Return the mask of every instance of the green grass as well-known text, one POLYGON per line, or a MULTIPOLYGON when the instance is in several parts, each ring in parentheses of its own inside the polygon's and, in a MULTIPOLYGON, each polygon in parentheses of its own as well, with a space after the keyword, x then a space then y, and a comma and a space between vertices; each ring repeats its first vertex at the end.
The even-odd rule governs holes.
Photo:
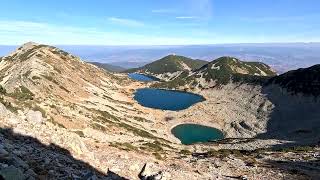
POLYGON ((117 121, 119 121, 119 119, 115 116, 106 111, 104 111, 93 109, 89 109, 94 112, 100 116, 100 119, 107 119, 117 121))
POLYGON ((54 66, 53 65, 54 70, 58 72, 60 75, 62 73, 61 70, 54 66))
POLYGON ((32 76, 32 80, 37 80, 42 79, 40 77, 36 76, 32 76))
POLYGON ((50 75, 42 75, 44 78, 58 85, 60 84, 50 75))
MULTIPOLYGON (((58 55, 68 56, 70 54, 68 52, 55 48, 52 50, 51 51, 52 53, 58 55)), ((74 57, 73 55, 72 57, 74 57)))
POLYGON ((23 74, 24 77, 28 77, 31 73, 33 71, 30 70, 23 74))
POLYGON ((41 112, 42 116, 42 117, 46 117, 46 111, 42 108, 41 107, 36 105, 37 106, 33 107, 33 111, 37 111, 41 112))
POLYGON ((150 143, 152 142, 148 142, 141 145, 144 147, 142 148, 147 149, 151 151, 157 151, 155 152, 159 151, 163 151, 163 149, 160 143, 155 141, 156 142, 150 143))
POLYGON ((0 84, 0 94, 6 94, 6 89, 2 86, 0 84))
POLYGON ((141 122, 151 122, 151 121, 141 117, 135 117, 137 116, 133 117, 134 119, 135 120, 141 122))
POLYGON ((242 157, 243 155, 241 151, 234 149, 219 149, 221 150, 216 151, 218 150, 211 150, 207 152, 208 157, 209 156, 216 157, 224 158, 222 157, 227 157, 232 154, 233 155, 238 157, 242 157))
POLYGON ((93 118, 95 121, 103 123, 107 123, 113 126, 122 128, 128 131, 133 133, 135 135, 146 138, 151 139, 157 140, 170 143, 171 142, 162 138, 159 138, 150 133, 146 131, 128 124, 120 121, 120 119, 106 111, 103 111, 95 109, 90 109, 90 108, 87 110, 94 112, 96 116, 96 117, 93 118))
POLYGON ((296 153, 305 152, 313 151, 314 148, 310 146, 297 146, 293 147, 283 148, 276 151, 287 152, 292 152, 296 153))
POLYGON ((77 134, 81 137, 85 137, 84 133, 82 132, 84 131, 79 130, 73 131, 73 132, 77 134))
POLYGON ((57 126, 61 128, 62 128, 66 129, 67 128, 63 125, 57 122, 51 117, 48 121, 57 126))
POLYGON ((180 151, 180 154, 187 155, 191 155, 193 153, 188 150, 184 149, 180 151))
POLYGON ((10 111, 14 113, 17 113, 18 109, 18 108, 13 106, 12 103, 5 100, 4 99, 3 97, 0 97, 0 103, 1 103, 10 111))
POLYGON ((122 150, 129 151, 136 151, 139 149, 131 144, 132 143, 124 142, 125 143, 113 142, 115 143, 110 143, 111 148, 112 147, 115 147, 122 150))
POLYGON ((39 47, 36 46, 30 49, 24 53, 22 54, 18 57, 20 61, 25 61, 29 59, 30 55, 34 54, 36 49, 39 47))
POLYGON ((29 89, 24 86, 20 86, 20 87, 15 89, 13 93, 10 94, 10 96, 18 100, 24 101, 27 100, 33 100, 34 95, 29 89))
POLYGON ((151 154, 154 155, 156 159, 161 160, 163 160, 163 156, 162 158, 161 154, 157 153, 159 152, 155 152, 151 154))
POLYGON ((118 126, 123 128, 127 130, 128 131, 129 131, 138 136, 146 138, 154 139, 158 138, 157 137, 148 132, 135 127, 125 123, 121 122, 117 124, 119 125, 118 126))
POLYGON ((107 131, 107 128, 104 126, 97 123, 92 123, 91 126, 93 129, 99 130, 105 132, 107 131))

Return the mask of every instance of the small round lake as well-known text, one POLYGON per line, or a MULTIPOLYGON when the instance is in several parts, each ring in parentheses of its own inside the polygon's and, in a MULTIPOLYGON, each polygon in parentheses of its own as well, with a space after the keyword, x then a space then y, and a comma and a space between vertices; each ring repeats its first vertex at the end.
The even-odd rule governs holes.
POLYGON ((141 74, 137 73, 129 73, 128 76, 132 79, 139 81, 149 82, 152 81, 158 81, 159 79, 154 77, 141 74))
POLYGON ((167 90, 148 88, 143 88, 137 90, 134 95, 134 99, 141 105, 146 107, 165 110, 169 110, 176 111, 186 109, 194 104, 206 100, 201 96, 196 94, 185 92, 179 91, 167 90))
POLYGON ((216 140, 223 139, 224 137, 223 133, 219 130, 218 129, 206 126, 194 124, 182 124, 174 127, 171 131, 173 135, 181 141, 181 143, 187 145, 195 143, 213 141, 211 140, 216 140))

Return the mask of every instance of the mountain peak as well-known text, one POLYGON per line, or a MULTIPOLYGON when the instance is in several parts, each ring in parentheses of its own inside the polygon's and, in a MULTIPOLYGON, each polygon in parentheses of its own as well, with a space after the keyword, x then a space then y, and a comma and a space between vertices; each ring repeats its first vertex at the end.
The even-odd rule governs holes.
POLYGON ((45 45, 32 42, 27 42, 14 51, 8 55, 3 57, 2 59, 8 61, 16 61, 16 62, 29 60, 42 59, 61 59, 65 60, 70 58, 73 59, 79 59, 74 56, 60 49, 53 46, 45 45))
POLYGON ((274 76, 277 74, 269 66, 261 62, 252 62, 242 61, 234 57, 225 56, 214 60, 207 65, 207 66, 202 68, 209 68, 216 71, 218 70, 220 71, 222 70, 229 73, 230 74, 242 74, 260 76, 274 76))
POLYGON ((228 56, 223 56, 215 60, 213 60, 217 62, 218 61, 227 62, 231 63, 229 62, 240 62, 240 60, 234 57, 228 56))
POLYGON ((234 57, 225 56, 214 60, 208 63, 200 68, 188 73, 182 73, 175 77, 174 76, 174 80, 169 83, 160 84, 160 86, 172 88, 176 88, 180 86, 201 87, 213 87, 217 85, 222 85, 231 82, 251 83, 251 82, 260 84, 270 77, 277 75, 269 66, 263 63, 259 62, 250 62, 242 61, 234 57))
POLYGON ((9 55, 9 56, 15 53, 20 52, 25 52, 29 50, 29 49, 33 49, 35 47, 40 45, 40 44, 33 42, 30 41, 30 42, 25 43, 22 45, 16 50, 9 55))
POLYGON ((30 47, 28 48, 32 47, 40 45, 40 44, 30 41, 30 42, 25 43, 20 47, 25 47, 27 48, 30 47))
POLYGON ((152 75, 156 75, 170 73, 174 73, 180 71, 188 71, 197 69, 208 63, 207 61, 197 60, 196 60, 186 57, 174 54, 170 54, 158 60, 148 64, 140 68, 134 70, 142 73, 146 73, 152 75))

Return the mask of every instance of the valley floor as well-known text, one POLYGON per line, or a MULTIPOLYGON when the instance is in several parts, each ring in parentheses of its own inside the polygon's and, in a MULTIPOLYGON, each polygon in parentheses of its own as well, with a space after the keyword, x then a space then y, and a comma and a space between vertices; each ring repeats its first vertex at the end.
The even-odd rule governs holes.
MULTIPOLYGON (((253 135, 264 132, 265 124, 257 125, 256 113, 255 108, 260 107, 259 103, 264 102, 266 115, 259 118, 267 118, 268 110, 268 102, 262 95, 251 93, 259 91, 248 86, 244 86, 234 92, 235 87, 230 85, 223 90, 208 90, 200 92, 207 100, 182 111, 177 112, 156 110, 145 108, 137 104, 133 105, 153 122, 140 122, 140 126, 157 130, 153 133, 159 138, 168 140, 167 144, 160 144, 147 140, 148 146, 141 146, 141 139, 136 139, 123 135, 116 138, 111 136, 112 132, 104 134, 89 128, 79 131, 72 131, 55 125, 47 121, 35 122, 22 114, 17 116, 2 107, 0 126, 1 130, 1 143, 0 152, 1 166, 14 172, 21 172, 21 176, 38 178, 42 177, 51 179, 73 177, 81 177, 116 178, 115 174, 130 179, 139 179, 138 175, 145 163, 147 163, 147 169, 145 173, 149 175, 162 171, 163 179, 294 179, 319 179, 320 158, 319 147, 301 147, 297 149, 288 148, 277 151, 266 149, 277 144, 282 144, 286 141, 267 139, 263 140, 251 139, 253 135), (172 127, 178 124, 187 122, 212 126, 223 130, 228 138, 241 138, 219 143, 203 144, 197 144, 188 146, 180 145, 179 141, 170 132, 172 127), (241 125, 241 121, 230 121, 238 119, 251 119, 247 126, 253 126, 251 131, 241 125)), ((125 90, 129 93, 129 97, 133 96, 134 89, 144 87, 139 83, 128 86, 125 90)), ((129 98, 128 103, 135 103, 133 99, 129 98)))

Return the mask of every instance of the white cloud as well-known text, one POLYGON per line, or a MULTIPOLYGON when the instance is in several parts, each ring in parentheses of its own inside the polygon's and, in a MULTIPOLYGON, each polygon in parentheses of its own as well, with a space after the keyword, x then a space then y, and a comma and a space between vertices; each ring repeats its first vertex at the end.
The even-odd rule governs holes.
POLYGON ((121 18, 113 17, 109 17, 108 19, 109 21, 114 23, 117 24, 127 26, 135 27, 144 26, 144 23, 136 20, 130 19, 121 18))
POLYGON ((208 38, 189 37, 185 38, 181 36, 177 37, 173 35, 163 36, 159 35, 130 33, 117 31, 109 31, 88 27, 76 27, 72 26, 51 24, 39 22, 21 21, 0 21, 0 44, 7 45, 19 45, 31 41, 44 44, 77 45, 173 45, 196 44, 207 43, 208 38))
POLYGON ((246 36, 236 35, 216 34, 211 31, 199 31, 198 27, 193 30, 189 29, 184 35, 175 33, 169 33, 161 35, 150 33, 144 33, 122 32, 118 30, 111 31, 89 27, 82 27, 66 25, 51 24, 39 22, 21 21, 4 21, 0 20, 0 44, 5 45, 19 45, 24 43, 30 41, 46 44, 75 45, 176 45, 199 44, 230 43, 269 42, 303 42, 320 41, 319 37, 315 37, 311 34, 303 34, 283 36, 283 35, 269 37, 265 39, 266 36, 246 36))

